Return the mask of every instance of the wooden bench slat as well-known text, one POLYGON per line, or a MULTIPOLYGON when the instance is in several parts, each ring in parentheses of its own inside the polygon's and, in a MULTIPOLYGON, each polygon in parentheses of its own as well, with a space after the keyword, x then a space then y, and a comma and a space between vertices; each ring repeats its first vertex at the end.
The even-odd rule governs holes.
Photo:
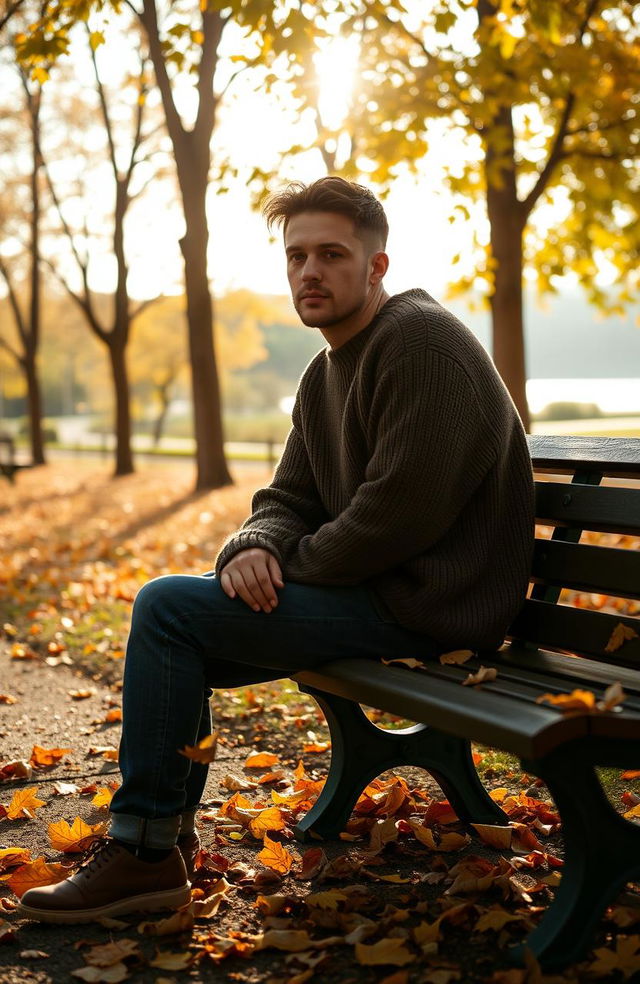
POLYGON ((596 657, 606 663, 619 664, 640 670, 640 619, 597 612, 528 599, 508 632, 514 638, 534 642, 546 648, 553 648, 569 652, 577 652, 596 657), (614 630, 622 624, 638 634, 610 654, 604 648, 610 643, 614 630))
POLYGON ((536 539, 532 568, 533 579, 537 582, 614 596, 638 599, 640 595, 640 551, 577 544, 559 540, 548 540, 536 539))
POLYGON ((542 756, 562 742, 587 735, 586 716, 564 717, 554 709, 514 699, 510 708, 505 706, 505 696, 467 687, 462 688, 460 683, 435 678, 426 673, 422 679, 421 674, 359 658, 328 661, 315 669, 300 672, 293 678, 298 682, 373 707, 379 707, 414 721, 427 723, 446 733, 496 746, 524 758, 542 756))
MULTIPOLYGON (((571 689, 579 686, 593 688, 599 686, 605 688, 616 681, 620 683, 625 692, 640 696, 640 675, 637 670, 612 664, 606 664, 582 656, 576 657, 540 649, 536 649, 514 642, 495 653, 487 654, 487 658, 494 664, 534 671, 542 675, 551 690, 556 681, 559 689, 563 683, 571 689)), ((481 663, 485 658, 480 654, 481 663)))
POLYGON ((640 510, 637 491, 633 489, 548 482, 536 482, 536 515, 538 523, 603 532, 627 533, 631 535, 640 534, 640 510))
POLYGON ((626 478, 634 478, 640 475, 640 438, 581 437, 571 435, 529 435, 528 440, 530 452, 535 470, 571 474, 579 470, 598 471, 608 475, 626 478))

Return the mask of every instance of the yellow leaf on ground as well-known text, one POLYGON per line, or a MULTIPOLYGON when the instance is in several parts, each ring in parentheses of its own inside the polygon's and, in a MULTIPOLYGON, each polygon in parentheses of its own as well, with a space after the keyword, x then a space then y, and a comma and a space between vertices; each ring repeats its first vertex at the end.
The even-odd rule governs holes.
POLYGON ((109 807, 114 791, 106 787, 104 788, 98 789, 94 797, 92 798, 91 803, 98 808, 109 807))
POLYGON ((308 906, 329 910, 337 910, 340 903, 348 901, 348 895, 336 889, 313 893, 306 896, 304 900, 308 906))
POLYGON ((139 959, 142 955, 140 950, 139 943, 135 940, 127 938, 105 944, 99 944, 91 947, 85 955, 85 960, 89 965, 100 967, 108 967, 133 957, 139 959))
POLYGON ((96 693, 95 689, 88 688, 90 689, 84 689, 72 690, 68 691, 68 695, 75 700, 80 700, 92 697, 96 693))
POLYGON ((68 877, 70 871, 67 867, 57 863, 47 863, 43 856, 34 861, 24 865, 15 870, 7 882, 8 886, 19 899, 28 889, 56 883, 68 877))
POLYGON ((229 773, 224 776, 220 782, 220 785, 233 792, 234 791, 246 790, 257 787, 257 783, 247 778, 237 776, 234 774, 229 773))
POLYGON ((437 834, 429 828, 423 826, 417 821, 407 820, 417 839, 426 846, 435 851, 453 851, 458 850, 467 845, 470 839, 469 835, 465 835, 454 833, 437 834))
POLYGON ((511 826, 504 826, 481 824, 472 823, 472 825, 477 832, 482 841, 497 849, 507 849, 511 847, 513 832, 511 826))
POLYGON ((265 933, 255 938, 256 948, 257 950, 273 948, 287 952, 300 952, 313 946, 314 942, 306 930, 267 930, 265 933))
POLYGON ((30 850, 18 847, 4 848, 0 850, 0 873, 27 863, 30 859, 30 850))
POLYGON ((155 921, 145 921, 137 925, 138 932, 142 934, 161 936, 171 935, 187 931, 193 929, 195 918, 193 910, 190 904, 175 912, 169 917, 155 921))
POLYGON ((69 748, 57 748, 49 749, 34 745, 30 759, 30 764, 36 767, 42 767, 54 765, 66 755, 74 751, 69 748))
POLYGON ((9 694, 0 694, 0 704, 4 704, 9 705, 17 703, 17 698, 9 694))
POLYGON ((616 939, 615 950, 604 948, 598 948, 593 951, 597 959, 588 966, 588 970, 597 976, 610 978, 613 973, 617 971, 621 972, 625 980, 630 978, 637 973, 640 966, 640 935, 632 935, 625 938, 616 939))
POLYGON ((243 768, 269 768, 279 763, 278 756, 272 753, 264 752, 256 752, 250 754, 244 764, 243 768))
POLYGON ((23 817, 33 819, 36 810, 45 805, 45 801, 37 799, 37 787, 29 787, 15 792, 7 810, 7 819, 16 819, 23 817))
POLYGON ((522 915, 510 913, 500 907, 495 909, 490 909, 481 915, 473 928, 474 932, 484 933, 490 931, 501 931, 508 923, 522 921, 525 917, 522 915))
POLYGON ((107 760, 114 761, 118 761, 118 750, 110 746, 95 746, 89 748, 88 754, 92 756, 101 756, 107 760))
POLYGON ((90 984, 119 984, 130 976, 130 972, 124 963, 118 963, 106 968, 89 966, 77 969, 70 972, 72 976, 76 977, 90 984))
POLYGON ((388 965, 395 966, 403 966, 414 961, 417 957, 407 949, 405 939, 388 937, 372 945, 361 943, 355 943, 355 955, 358 963, 367 966, 388 965))
POLYGON ((277 806, 273 806, 261 811, 260 814, 249 822, 249 828, 252 834, 258 839, 262 839, 267 831, 272 831, 285 829, 286 822, 281 810, 277 806))
POLYGON ((48 825, 48 835, 51 846, 56 850, 66 853, 77 853, 87 850, 95 840, 106 834, 107 824, 97 824, 93 826, 87 824, 77 816, 71 825, 64 819, 48 825))
POLYGON ((104 719, 106 723, 110 723, 119 722, 123 720, 123 716, 122 709, 118 707, 109 710, 106 715, 104 719))
POLYGON ((265 833, 263 850, 258 853, 256 857, 262 864, 269 868, 282 874, 286 874, 292 867, 294 858, 292 854, 279 843, 269 838, 268 834, 265 833))
POLYGON ((193 761, 203 764, 209 764, 213 762, 216 756, 218 735, 214 732, 204 738, 194 746, 186 746, 182 749, 178 753, 193 761))

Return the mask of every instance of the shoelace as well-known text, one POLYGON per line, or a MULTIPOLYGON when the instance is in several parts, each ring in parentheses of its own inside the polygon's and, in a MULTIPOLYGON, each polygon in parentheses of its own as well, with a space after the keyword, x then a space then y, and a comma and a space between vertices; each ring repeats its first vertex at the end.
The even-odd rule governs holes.
POLYGON ((89 852, 81 864, 80 869, 83 873, 103 867, 111 858, 116 848, 115 844, 111 839, 105 843, 100 841, 90 848, 89 852))

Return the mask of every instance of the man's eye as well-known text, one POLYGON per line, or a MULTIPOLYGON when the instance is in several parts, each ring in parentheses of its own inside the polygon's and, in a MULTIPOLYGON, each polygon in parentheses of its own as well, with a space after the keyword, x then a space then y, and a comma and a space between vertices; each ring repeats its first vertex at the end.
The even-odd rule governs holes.
POLYGON ((296 253, 292 254, 289 254, 289 261, 292 262, 300 262, 304 260, 304 255, 300 253, 296 253))
POLYGON ((329 250, 326 252, 326 256, 330 259, 335 259, 340 258, 342 254, 338 251, 333 250, 329 250))

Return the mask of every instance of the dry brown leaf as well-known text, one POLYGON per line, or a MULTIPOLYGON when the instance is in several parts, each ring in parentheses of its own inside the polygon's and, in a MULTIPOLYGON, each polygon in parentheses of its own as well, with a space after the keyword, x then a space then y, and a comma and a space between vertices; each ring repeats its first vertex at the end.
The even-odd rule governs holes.
POLYGON ((596 706, 598 711, 605 712, 611 710, 624 702, 626 696, 619 682, 615 682, 606 689, 602 700, 598 702, 596 706))
POLYGON ((385 665, 403 665, 410 669, 424 669, 424 663, 416 658, 407 657, 405 658, 381 659, 381 662, 385 665))
POLYGON ((45 801, 37 799, 37 787, 29 787, 24 789, 16 791, 7 809, 7 818, 12 820, 24 817, 30 819, 34 818, 36 810, 45 805, 45 801))
POLYGON ((107 824, 88 825, 81 818, 76 817, 71 826, 67 821, 62 820, 49 824, 48 829, 49 842, 54 849, 66 853, 78 853, 86 850, 98 839, 105 835, 107 828, 107 824))
POLYGON ((30 779, 32 776, 33 768, 29 763, 22 760, 16 760, 5 763, 0 769, 0 780, 15 778, 21 778, 30 779))
MULTIPOLYGON (((149 961, 149 965, 163 970, 172 971, 178 971, 187 969, 193 962, 195 958, 193 954, 187 951, 179 952, 161 951, 157 951, 155 957, 149 961)), ((159 979, 155 979, 157 984, 159 979)))
POLYGON ((415 961, 416 956, 408 950, 404 939, 388 937, 370 945, 362 943, 355 943, 355 955, 358 963, 365 966, 377 966, 381 965, 402 966, 415 961))
POLYGON ((64 796, 73 795, 79 792, 79 788, 76 783, 59 780, 52 784, 52 790, 55 795, 64 796))
POLYGON ((220 785, 232 792, 256 788, 258 784, 248 778, 240 777, 234 774, 229 773, 224 776, 220 782, 220 785))
POLYGON ((97 967, 89 966, 77 969, 70 972, 72 976, 77 977, 89 984, 116 984, 127 979, 131 975, 125 963, 119 963, 108 967, 97 967))
POLYGON ((51 955, 43 951, 32 949, 28 949, 21 951, 19 955, 21 959, 48 959, 51 955))
POLYGON ((0 848, 0 874, 14 868, 29 862, 30 858, 30 850, 18 847, 0 848))
POLYGON ((105 723, 113 723, 123 721, 123 717, 122 708, 116 707, 109 710, 106 715, 104 719, 105 723))
POLYGON ((203 764, 210 764, 215 760, 217 749, 218 734, 215 732, 204 738, 194 746, 187 746, 178 753, 191 760, 203 764))
POLYGON ((640 935, 632 935, 627 937, 618 938, 615 942, 615 950, 607 948, 598 948, 593 951, 597 959, 587 967, 589 972, 597 976, 610 978, 616 971, 621 973, 626 981, 637 973, 640 967, 640 935))
POLYGON ((138 942, 135 940, 125 938, 114 942, 92 946, 85 955, 85 962, 93 966, 100 967, 108 967, 131 958, 141 959, 142 955, 138 942))
POLYGON ((15 704, 18 699, 10 694, 0 694, 0 704, 4 704, 8 705, 15 704))
POLYGON ((614 628, 610 638, 604 648, 604 652, 609 653, 615 652, 623 646, 626 642, 638 637, 638 633, 630 626, 626 625, 625 623, 619 622, 614 628))
POLYGON ((327 940, 316 941, 311 938, 306 930, 279 930, 271 929, 253 938, 256 950, 272 948, 286 952, 295 953, 314 947, 327 945, 327 940))
POLYGON ((474 652, 467 649, 461 649, 441 654, 439 658, 440 663, 444 665, 461 665, 465 663, 474 656, 474 652))
POLYGON ((137 928, 139 933, 147 935, 151 935, 162 936, 171 935, 193 929, 195 918, 191 903, 177 911, 167 918, 155 921, 144 921, 139 924, 137 928))
POLYGON ((269 838, 268 834, 265 834, 264 841, 264 848, 256 856, 259 861, 267 867, 281 874, 286 874, 292 867, 294 858, 292 854, 279 843, 269 838))
POLYGON ((107 760, 114 761, 118 761, 118 750, 110 746, 95 746, 89 748, 88 755, 93 756, 101 756, 107 760))
POLYGON ((432 850, 445 852, 459 850, 470 842, 470 836, 454 833, 439 834, 427 827, 422 826, 418 821, 408 820, 408 823, 418 840, 423 844, 432 850))
POLYGON ((503 929, 505 925, 514 922, 519 922, 526 918, 521 914, 510 913, 501 908, 492 908, 483 913, 477 921, 473 928, 474 932, 484 933, 489 931, 493 931, 497 932, 503 929))
POLYGON ((301 869, 295 876, 300 880, 310 880, 317 876, 327 863, 328 859, 323 849, 319 847, 307 849, 302 857, 302 865, 301 869))
POLYGON ((490 825, 473 823, 472 825, 483 842, 499 850, 511 848, 513 829, 509 826, 490 825))
POLYGON ((492 681, 496 679, 497 675, 497 668, 480 666, 478 670, 474 673, 471 673, 462 681, 462 685, 467 686, 473 686, 492 681))
POLYGON ((311 893, 305 897, 304 901, 308 906, 315 907, 325 910, 337 910, 341 902, 347 902, 349 898, 347 894, 335 889, 322 892, 311 893))
POLYGON ((69 690, 68 694, 72 699, 76 700, 80 700, 89 698, 95 695, 96 691, 92 688, 85 689, 69 690))

